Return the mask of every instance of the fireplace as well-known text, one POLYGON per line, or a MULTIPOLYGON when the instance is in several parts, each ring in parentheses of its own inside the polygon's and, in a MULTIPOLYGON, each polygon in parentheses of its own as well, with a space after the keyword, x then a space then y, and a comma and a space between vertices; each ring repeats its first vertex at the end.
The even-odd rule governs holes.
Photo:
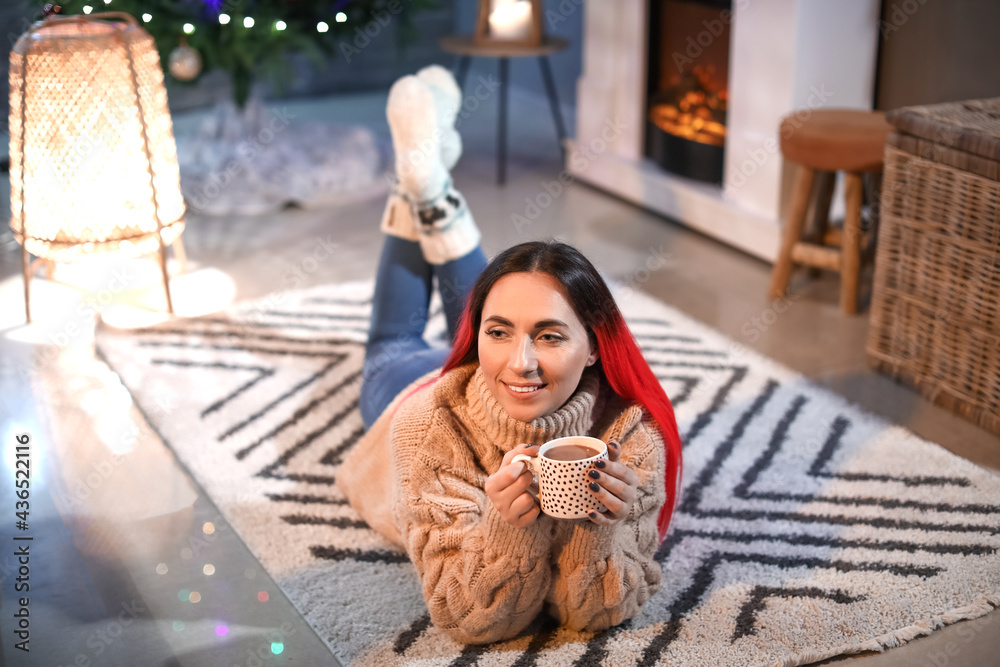
POLYGON ((690 178, 718 184, 722 184, 728 86, 731 4, 728 0, 654 0, 650 6, 648 61, 649 83, 646 131, 646 154, 667 171, 690 178))
POLYGON ((583 73, 578 82, 576 136, 570 141, 566 164, 572 176, 768 261, 774 260, 779 246, 782 216, 791 188, 793 169, 780 156, 778 129, 781 119, 793 112, 823 107, 872 108, 881 0, 846 0, 830 3, 807 0, 732 0, 731 12, 717 2, 675 2, 671 0, 618 0, 584 3, 583 73), (652 146, 651 103, 697 85, 724 101, 724 144, 721 148, 722 173, 703 178, 683 177, 663 167, 652 146), (684 12, 704 12, 690 24, 669 17, 684 12), (728 54, 705 62, 706 51, 727 48, 728 54), (614 139, 607 142, 607 126, 614 123, 614 139), (668 40, 680 40, 680 46, 662 46, 668 40))

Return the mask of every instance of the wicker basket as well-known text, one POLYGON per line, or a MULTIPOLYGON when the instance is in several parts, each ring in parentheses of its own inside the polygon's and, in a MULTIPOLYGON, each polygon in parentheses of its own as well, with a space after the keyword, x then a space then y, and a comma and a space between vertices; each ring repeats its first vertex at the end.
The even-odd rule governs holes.
POLYGON ((955 412, 993 432, 1000 433, 1000 98, 899 109, 886 115, 897 130, 889 137, 885 158, 880 225, 867 352, 871 365, 917 388, 932 401, 955 412))

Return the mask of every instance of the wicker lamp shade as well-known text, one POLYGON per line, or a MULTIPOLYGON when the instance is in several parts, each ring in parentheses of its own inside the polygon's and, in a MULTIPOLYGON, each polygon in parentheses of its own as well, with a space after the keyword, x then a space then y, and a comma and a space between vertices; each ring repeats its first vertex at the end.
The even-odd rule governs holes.
POLYGON ((117 251, 139 256, 159 251, 166 284, 165 247, 179 237, 184 227, 184 204, 179 185, 178 163, 160 61, 152 37, 128 14, 107 13, 84 16, 49 17, 35 24, 18 39, 10 57, 10 128, 11 230, 24 248, 27 298, 27 252, 50 261, 75 261, 91 253, 117 251))

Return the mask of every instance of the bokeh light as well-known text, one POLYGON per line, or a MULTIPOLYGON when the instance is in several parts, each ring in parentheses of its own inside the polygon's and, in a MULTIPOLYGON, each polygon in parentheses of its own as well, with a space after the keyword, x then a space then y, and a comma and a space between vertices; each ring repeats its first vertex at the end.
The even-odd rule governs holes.
POLYGON ((281 642, 272 642, 271 647, 271 652, 276 655, 281 654, 284 649, 284 644, 281 642))
POLYGON ((168 572, 168 566, 164 563, 159 563, 156 567, 157 574, 163 575, 168 572))
POLYGON ((214 574, 216 570, 214 565, 209 563, 204 565, 203 569, 203 573, 208 576, 210 576, 214 574))
POLYGON ((180 621, 174 621, 172 625, 174 632, 180 632, 184 630, 185 626, 184 622, 180 621))
POLYGON ((202 528, 204 534, 209 535, 213 534, 215 531, 215 525, 211 522, 205 522, 202 528))
POLYGON ((215 627, 215 633, 218 637, 222 637, 228 634, 229 630, 228 626, 221 624, 215 627))
POLYGON ((192 591, 190 594, 189 599, 190 602, 195 604, 201 601, 201 597, 202 597, 200 593, 196 591, 192 591))
POLYGON ((185 602, 189 600, 191 593, 190 589, 180 589, 177 595, 180 601, 185 602))
POLYGON ((257 595, 258 600, 261 602, 266 602, 269 600, 269 596, 268 592, 264 591, 259 591, 257 595))

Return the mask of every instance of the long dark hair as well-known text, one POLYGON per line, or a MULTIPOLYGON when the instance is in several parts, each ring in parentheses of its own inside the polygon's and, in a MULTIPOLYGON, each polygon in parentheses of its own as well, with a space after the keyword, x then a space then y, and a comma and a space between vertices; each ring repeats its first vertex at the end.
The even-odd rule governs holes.
POLYGON ((666 501, 659 514, 658 525, 661 541, 666 534, 677 499, 682 464, 681 443, 672 406, 656 377, 645 360, 606 283, 591 262, 573 247, 560 242, 532 241, 513 246, 499 254, 483 271, 473 288, 456 332, 451 353, 445 363, 442 373, 472 362, 478 362, 478 334, 484 304, 489 293, 498 280, 507 274, 539 272, 550 275, 561 283, 577 316, 585 326, 592 341, 599 351, 599 368, 616 394, 641 405, 649 412, 662 432, 666 457, 666 501))

